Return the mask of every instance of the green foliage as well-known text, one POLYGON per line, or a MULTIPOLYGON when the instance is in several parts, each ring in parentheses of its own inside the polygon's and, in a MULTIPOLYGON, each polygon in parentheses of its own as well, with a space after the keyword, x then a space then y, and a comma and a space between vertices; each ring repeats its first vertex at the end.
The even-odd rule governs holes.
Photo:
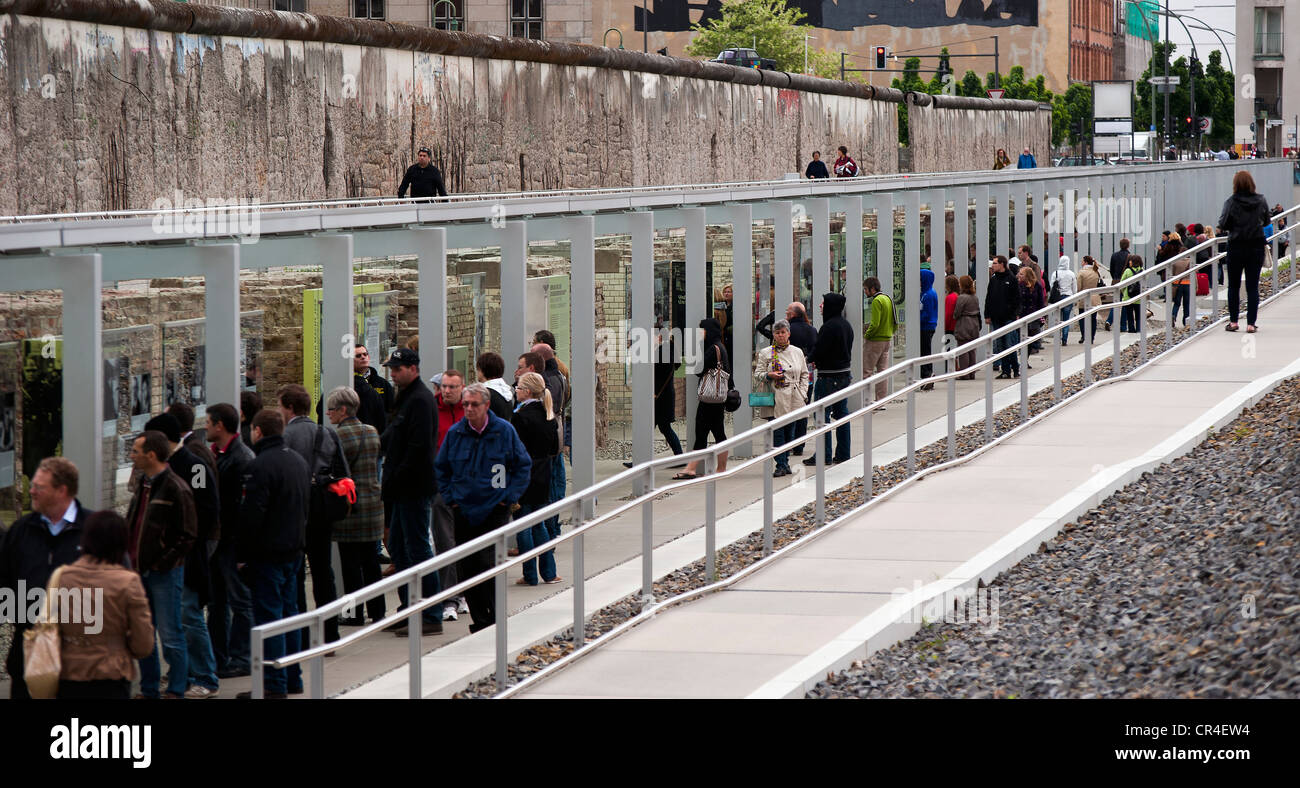
MULTIPOLYGON (((1199 65, 1195 79, 1196 115, 1212 117, 1211 133, 1202 138, 1207 145, 1216 148, 1226 147, 1233 142, 1235 78, 1224 68, 1221 52, 1216 48, 1209 53, 1208 61, 1199 65)), ((1147 130, 1154 121, 1157 132, 1164 133, 1164 94, 1154 93, 1155 105, 1154 117, 1151 108, 1153 93, 1156 89, 1149 81, 1152 75, 1163 76, 1166 59, 1175 53, 1176 45, 1170 43, 1167 56, 1164 42, 1155 42, 1153 56, 1136 84, 1135 130, 1147 130)), ((1184 118, 1189 117, 1191 108, 1189 98, 1190 78, 1188 58, 1180 57, 1169 62, 1169 75, 1180 77, 1180 83, 1174 93, 1169 94, 1170 135, 1175 141, 1183 136, 1184 118)))
MULTIPOLYGON (((812 32, 812 27, 801 22, 806 16, 800 9, 787 7, 786 0, 731 0, 723 5, 721 16, 712 20, 706 25, 696 24, 693 28, 695 35, 686 50, 688 55, 713 57, 722 50, 733 47, 755 48, 761 57, 773 59, 779 70, 801 73, 803 69, 805 40, 804 35, 812 32)), ((810 50, 809 57, 811 66, 813 56, 810 50)), ((838 74, 838 59, 835 65, 838 74)))

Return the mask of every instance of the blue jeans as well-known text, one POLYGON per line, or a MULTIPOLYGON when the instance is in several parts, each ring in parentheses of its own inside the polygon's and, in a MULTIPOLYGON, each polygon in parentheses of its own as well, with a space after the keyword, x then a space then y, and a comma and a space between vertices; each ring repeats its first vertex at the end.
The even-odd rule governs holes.
POLYGON ((1176 284, 1172 287, 1174 292, 1173 299, 1173 305, 1171 309, 1170 316, 1171 321, 1176 319, 1180 306, 1182 307, 1184 324, 1186 324, 1190 315, 1190 284, 1186 284, 1180 285, 1176 284))
POLYGON ((1073 310, 1073 305, 1069 305, 1061 309, 1060 314, 1060 318, 1062 327, 1060 336, 1063 344, 1068 342, 1069 325, 1067 321, 1073 310))
MULTIPOLYGON (((1019 373, 1019 361, 1018 352, 1001 357, 995 362, 995 366, 1008 374, 1019 373)), ((997 353, 1020 342, 1019 330, 1017 329, 994 340, 993 353, 997 353)), ((995 331, 1006 325, 1011 321, 994 321, 991 325, 991 331, 995 331)))
MULTIPOLYGON (((788 424, 773 431, 773 437, 774 446, 781 446, 791 442, 797 437, 797 427, 804 422, 801 419, 799 422, 788 424)), ((787 450, 776 455, 774 459, 776 468, 789 470, 789 460, 790 452, 787 450)))
MULTIPOLYGON (((834 431, 836 448, 834 455, 834 462, 841 462, 849 459, 851 451, 851 438, 850 425, 847 420, 848 410, 846 400, 842 400, 824 410, 827 421, 844 420, 834 431)), ((814 398, 818 400, 828 397, 847 387, 850 382, 850 374, 819 374, 814 387, 814 398)), ((829 433, 824 435, 826 463, 832 462, 832 437, 829 433)))
POLYGON ((1140 317, 1139 312, 1141 307, 1137 304, 1125 305, 1121 307, 1121 313, 1120 328, 1121 332, 1137 333, 1140 329, 1140 317))
POLYGON ((212 559, 214 593, 209 609, 210 617, 209 628, 212 636, 213 650, 219 669, 246 670, 250 667, 250 651, 249 640, 252 623, 252 605, 250 592, 236 570, 235 552, 233 541, 219 546, 212 559))
MULTIPOLYGON (((540 559, 541 580, 552 580, 557 576, 554 551, 550 550, 542 554, 539 559, 531 559, 522 565, 524 580, 530 585, 536 585, 539 581, 538 575, 540 559)), ((543 522, 516 534, 517 546, 521 554, 549 541, 553 538, 544 520, 543 522)), ((514 519, 521 519, 541 507, 520 503, 520 509, 514 514, 514 519)))
MULTIPOLYGON (((186 638, 182 622, 182 604, 184 568, 182 564, 168 572, 144 572, 142 578, 158 638, 162 640, 162 649, 169 668, 168 692, 182 696, 188 688, 189 670, 186 638)), ((161 675, 158 647, 156 641, 152 653, 140 661, 141 681, 141 693, 147 697, 155 697, 159 695, 161 675)))
MULTIPOLYGON (((548 499, 548 504, 562 500, 566 494, 566 476, 564 455, 562 453, 551 459, 551 482, 548 499)), ((561 532, 559 519, 558 515, 547 519, 544 523, 550 539, 558 538, 561 532)))
MULTIPOLYGON (((430 539, 430 529, 432 522, 432 498, 394 501, 392 507, 388 548, 394 566, 400 571, 433 558, 434 552, 430 539)), ((422 577, 421 592, 423 598, 433 597, 442 589, 436 571, 422 577)), ((441 612, 430 608, 422 612, 422 619, 430 623, 441 622, 441 612)), ((398 588, 400 610, 409 606, 408 586, 404 584, 398 588)))
MULTIPOLYGON (((297 578, 302 562, 302 557, 289 562, 275 563, 251 562, 248 567, 252 594, 254 622, 259 625, 273 622, 297 614, 297 578)), ((265 667, 263 692, 270 694, 301 690, 303 686, 301 666, 296 664, 285 668, 265 667)), ((301 649, 300 629, 266 639, 263 658, 266 663, 301 649)))
POLYGON ((189 588, 184 588, 182 599, 182 619, 187 645, 189 664, 189 677, 193 683, 214 691, 218 689, 217 667, 208 628, 198 593, 189 588))

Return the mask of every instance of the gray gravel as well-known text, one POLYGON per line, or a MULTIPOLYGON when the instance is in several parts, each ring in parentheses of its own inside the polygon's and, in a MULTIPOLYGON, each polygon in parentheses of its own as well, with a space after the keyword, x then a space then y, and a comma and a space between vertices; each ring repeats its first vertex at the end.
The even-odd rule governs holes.
POLYGON ((944 623, 926 625, 917 635, 818 685, 807 696, 814 698, 1016 697, 1025 698, 1095 697, 1294 698, 1300 695, 1300 542, 1300 490, 1295 481, 1300 462, 1300 380, 1292 379, 1192 452, 1133 483, 1063 529, 1060 535, 993 581, 999 601, 998 626, 944 623), (1183 480, 1173 491, 1166 486, 1173 478, 1183 480))

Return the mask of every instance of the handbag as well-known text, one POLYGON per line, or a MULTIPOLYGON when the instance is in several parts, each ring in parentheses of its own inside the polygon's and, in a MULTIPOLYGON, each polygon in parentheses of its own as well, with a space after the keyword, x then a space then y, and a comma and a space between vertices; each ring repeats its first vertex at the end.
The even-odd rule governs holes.
POLYGON ((699 402, 710 404, 725 404, 728 399, 728 394, 731 389, 730 376, 723 368, 721 347, 720 346, 715 367, 707 372, 701 377, 697 393, 699 402))
MULTIPOLYGON (((748 397, 750 407, 775 407, 775 392, 771 388, 770 380, 767 385, 769 386, 768 391, 752 391, 748 397)), ((773 361, 776 362, 778 358, 776 346, 774 344, 771 348, 773 361)))
POLYGON ((56 610, 52 611, 51 600, 55 597, 54 592, 59 586, 63 567, 59 566, 54 572, 49 581, 42 620, 23 633, 24 679, 31 697, 37 699, 54 699, 57 695, 61 670, 61 636, 56 610))
MULTIPOLYGON (((349 485, 338 484, 348 477, 337 477, 330 474, 328 469, 324 469, 319 473, 314 473, 311 482, 309 522, 320 525, 332 523, 345 519, 348 515, 355 498, 355 485, 350 486, 352 491, 349 498, 349 485)), ((312 468, 316 468, 316 463, 324 437, 325 428, 322 424, 318 424, 313 450, 312 468)))

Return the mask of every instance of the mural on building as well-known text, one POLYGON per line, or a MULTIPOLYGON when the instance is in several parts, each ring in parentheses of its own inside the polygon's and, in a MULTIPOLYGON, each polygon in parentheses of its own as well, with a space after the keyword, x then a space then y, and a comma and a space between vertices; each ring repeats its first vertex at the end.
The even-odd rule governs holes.
MULTIPOLYGON (((789 5, 801 9, 806 15, 805 23, 817 28, 843 30, 880 25, 913 28, 925 28, 964 24, 994 27, 1038 25, 1038 0, 962 0, 950 14, 948 0, 878 0, 868 3, 857 0, 789 0, 789 5)), ((644 16, 640 7, 636 8, 634 15, 635 31, 644 31, 647 17, 651 31, 666 32, 689 31, 694 22, 705 23, 721 16, 722 0, 655 0, 647 4, 644 16)))

